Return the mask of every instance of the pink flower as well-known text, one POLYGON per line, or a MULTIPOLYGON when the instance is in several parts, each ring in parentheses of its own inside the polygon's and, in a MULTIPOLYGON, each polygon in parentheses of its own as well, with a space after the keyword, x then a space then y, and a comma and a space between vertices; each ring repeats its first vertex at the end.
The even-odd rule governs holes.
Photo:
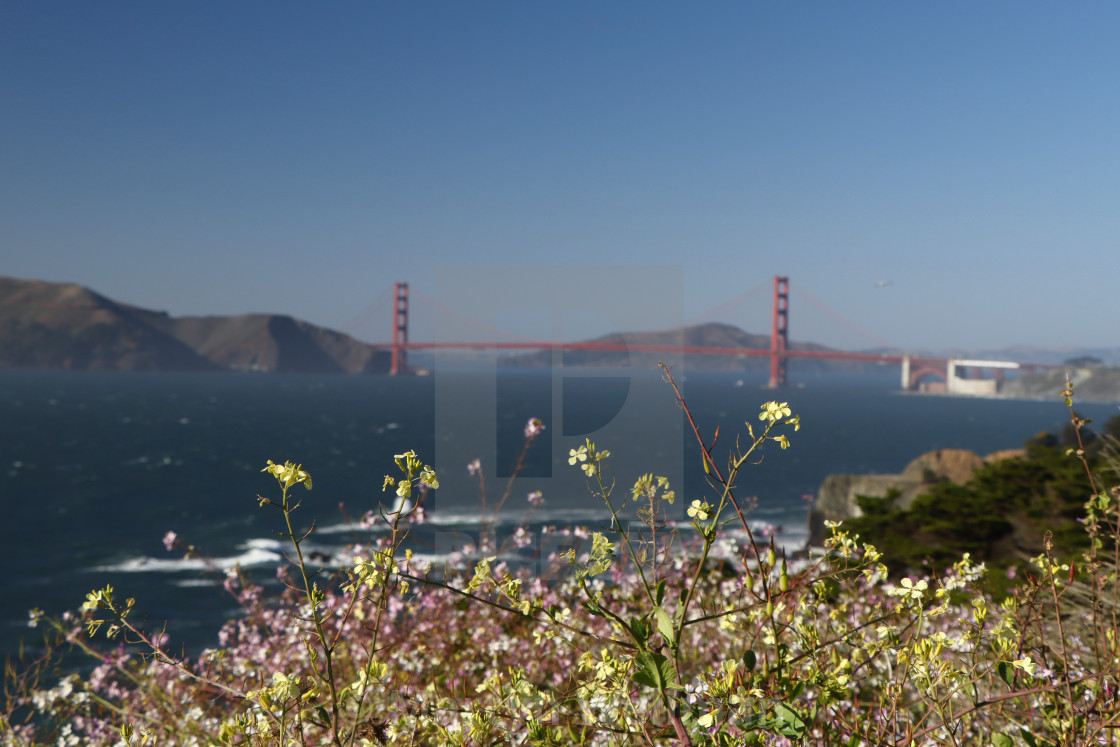
POLYGON ((470 462, 467 466, 468 473, 472 476, 476 475, 481 469, 481 464, 480 459, 475 458, 472 462, 470 462))
POLYGON ((532 506, 539 506, 544 504, 545 500, 541 491, 534 491, 527 494, 527 502, 532 506))
POLYGON ((534 539, 532 533, 527 531, 524 527, 518 527, 512 538, 516 547, 521 548, 527 547, 533 544, 534 539))
POLYGON ((545 428, 544 422, 537 418, 534 417, 529 419, 524 431, 525 438, 533 438, 540 434, 545 428))
POLYGON ((163 538, 162 541, 167 551, 172 551, 177 541, 177 534, 173 531, 168 531, 163 538))

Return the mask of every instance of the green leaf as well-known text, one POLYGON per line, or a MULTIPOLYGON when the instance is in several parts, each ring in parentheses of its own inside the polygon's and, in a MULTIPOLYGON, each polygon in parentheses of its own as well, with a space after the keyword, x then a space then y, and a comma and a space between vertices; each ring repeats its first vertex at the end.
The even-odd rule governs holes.
POLYGON ((748 649, 744 654, 742 658, 743 663, 748 672, 753 672, 757 662, 757 658, 755 652, 752 650, 748 649))
POLYGON ((632 634, 640 648, 645 648, 649 637, 649 629, 642 617, 633 617, 629 623, 629 627, 632 634))
POLYGON ((1038 744, 1032 733, 1026 728, 1020 727, 1020 734, 1030 747, 1038 747, 1038 744))
POLYGON ((992 743, 993 747, 1013 747, 1014 743, 1012 738, 1004 734, 997 733, 992 736, 992 743))
POLYGON ((662 579, 657 585, 655 591, 654 598, 656 606, 661 606, 664 600, 666 588, 666 580, 662 579))
POLYGON ((643 652, 635 658, 636 669, 633 674, 632 679, 635 683, 660 691, 663 689, 663 682, 660 675, 660 670, 650 658, 655 655, 650 652, 643 652))
POLYGON ((670 616, 661 606, 655 608, 654 613, 656 618, 658 631, 670 646, 675 648, 676 644, 674 625, 670 616))
POLYGON ((792 707, 785 703, 779 702, 774 708, 776 718, 781 722, 782 726, 779 730, 782 734, 788 737, 795 738, 801 737, 806 730, 806 725, 798 713, 792 707))
POLYGON ((1013 666, 1010 662, 1000 661, 997 665, 997 672, 999 675, 1009 687, 1013 687, 1013 683, 1015 676, 1015 671, 1013 666))
POLYGON ((606 617, 606 615, 598 604, 582 601, 579 603, 592 615, 598 617, 606 617))
POLYGON ((675 679, 676 673, 674 665, 662 654, 647 651, 639 654, 635 659, 636 670, 632 676, 633 682, 646 686, 663 693, 675 679))
POLYGON ((677 676, 677 672, 675 666, 671 660, 659 654, 655 654, 657 664, 660 670, 662 678, 667 689, 672 688, 677 676))
POLYGON ((760 712, 756 712, 740 720, 740 725, 745 731, 760 730, 768 730, 776 728, 782 724, 778 719, 769 717, 760 712))

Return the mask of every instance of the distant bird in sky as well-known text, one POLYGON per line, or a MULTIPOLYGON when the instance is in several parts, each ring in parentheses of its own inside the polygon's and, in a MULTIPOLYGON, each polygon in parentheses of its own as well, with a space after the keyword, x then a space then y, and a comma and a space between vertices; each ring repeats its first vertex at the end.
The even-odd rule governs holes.
POLYGON ((891 281, 887 280, 881 280, 875 282, 875 287, 880 288, 885 287, 891 284, 891 281))

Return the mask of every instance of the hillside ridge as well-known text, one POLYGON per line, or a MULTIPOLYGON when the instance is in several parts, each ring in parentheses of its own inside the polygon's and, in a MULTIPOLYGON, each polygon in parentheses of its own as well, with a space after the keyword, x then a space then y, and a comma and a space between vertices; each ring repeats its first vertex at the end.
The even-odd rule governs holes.
POLYGON ((80 285, 0 277, 0 368, 72 369, 76 370, 251 371, 289 373, 383 373, 388 371, 388 354, 346 335, 281 314, 248 314, 232 316, 179 317, 114 301, 80 285))

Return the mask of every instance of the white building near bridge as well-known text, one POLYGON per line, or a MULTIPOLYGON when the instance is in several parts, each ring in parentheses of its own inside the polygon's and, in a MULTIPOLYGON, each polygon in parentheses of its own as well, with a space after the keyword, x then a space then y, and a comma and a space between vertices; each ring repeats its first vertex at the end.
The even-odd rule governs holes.
POLYGON ((951 359, 947 361, 946 380, 946 387, 949 394, 985 396, 998 394, 1002 370, 1021 368, 1019 363, 1003 361, 992 361, 961 359, 951 359), (997 376, 991 379, 977 378, 967 378, 959 375, 959 369, 971 369, 989 368, 997 369, 997 376))

